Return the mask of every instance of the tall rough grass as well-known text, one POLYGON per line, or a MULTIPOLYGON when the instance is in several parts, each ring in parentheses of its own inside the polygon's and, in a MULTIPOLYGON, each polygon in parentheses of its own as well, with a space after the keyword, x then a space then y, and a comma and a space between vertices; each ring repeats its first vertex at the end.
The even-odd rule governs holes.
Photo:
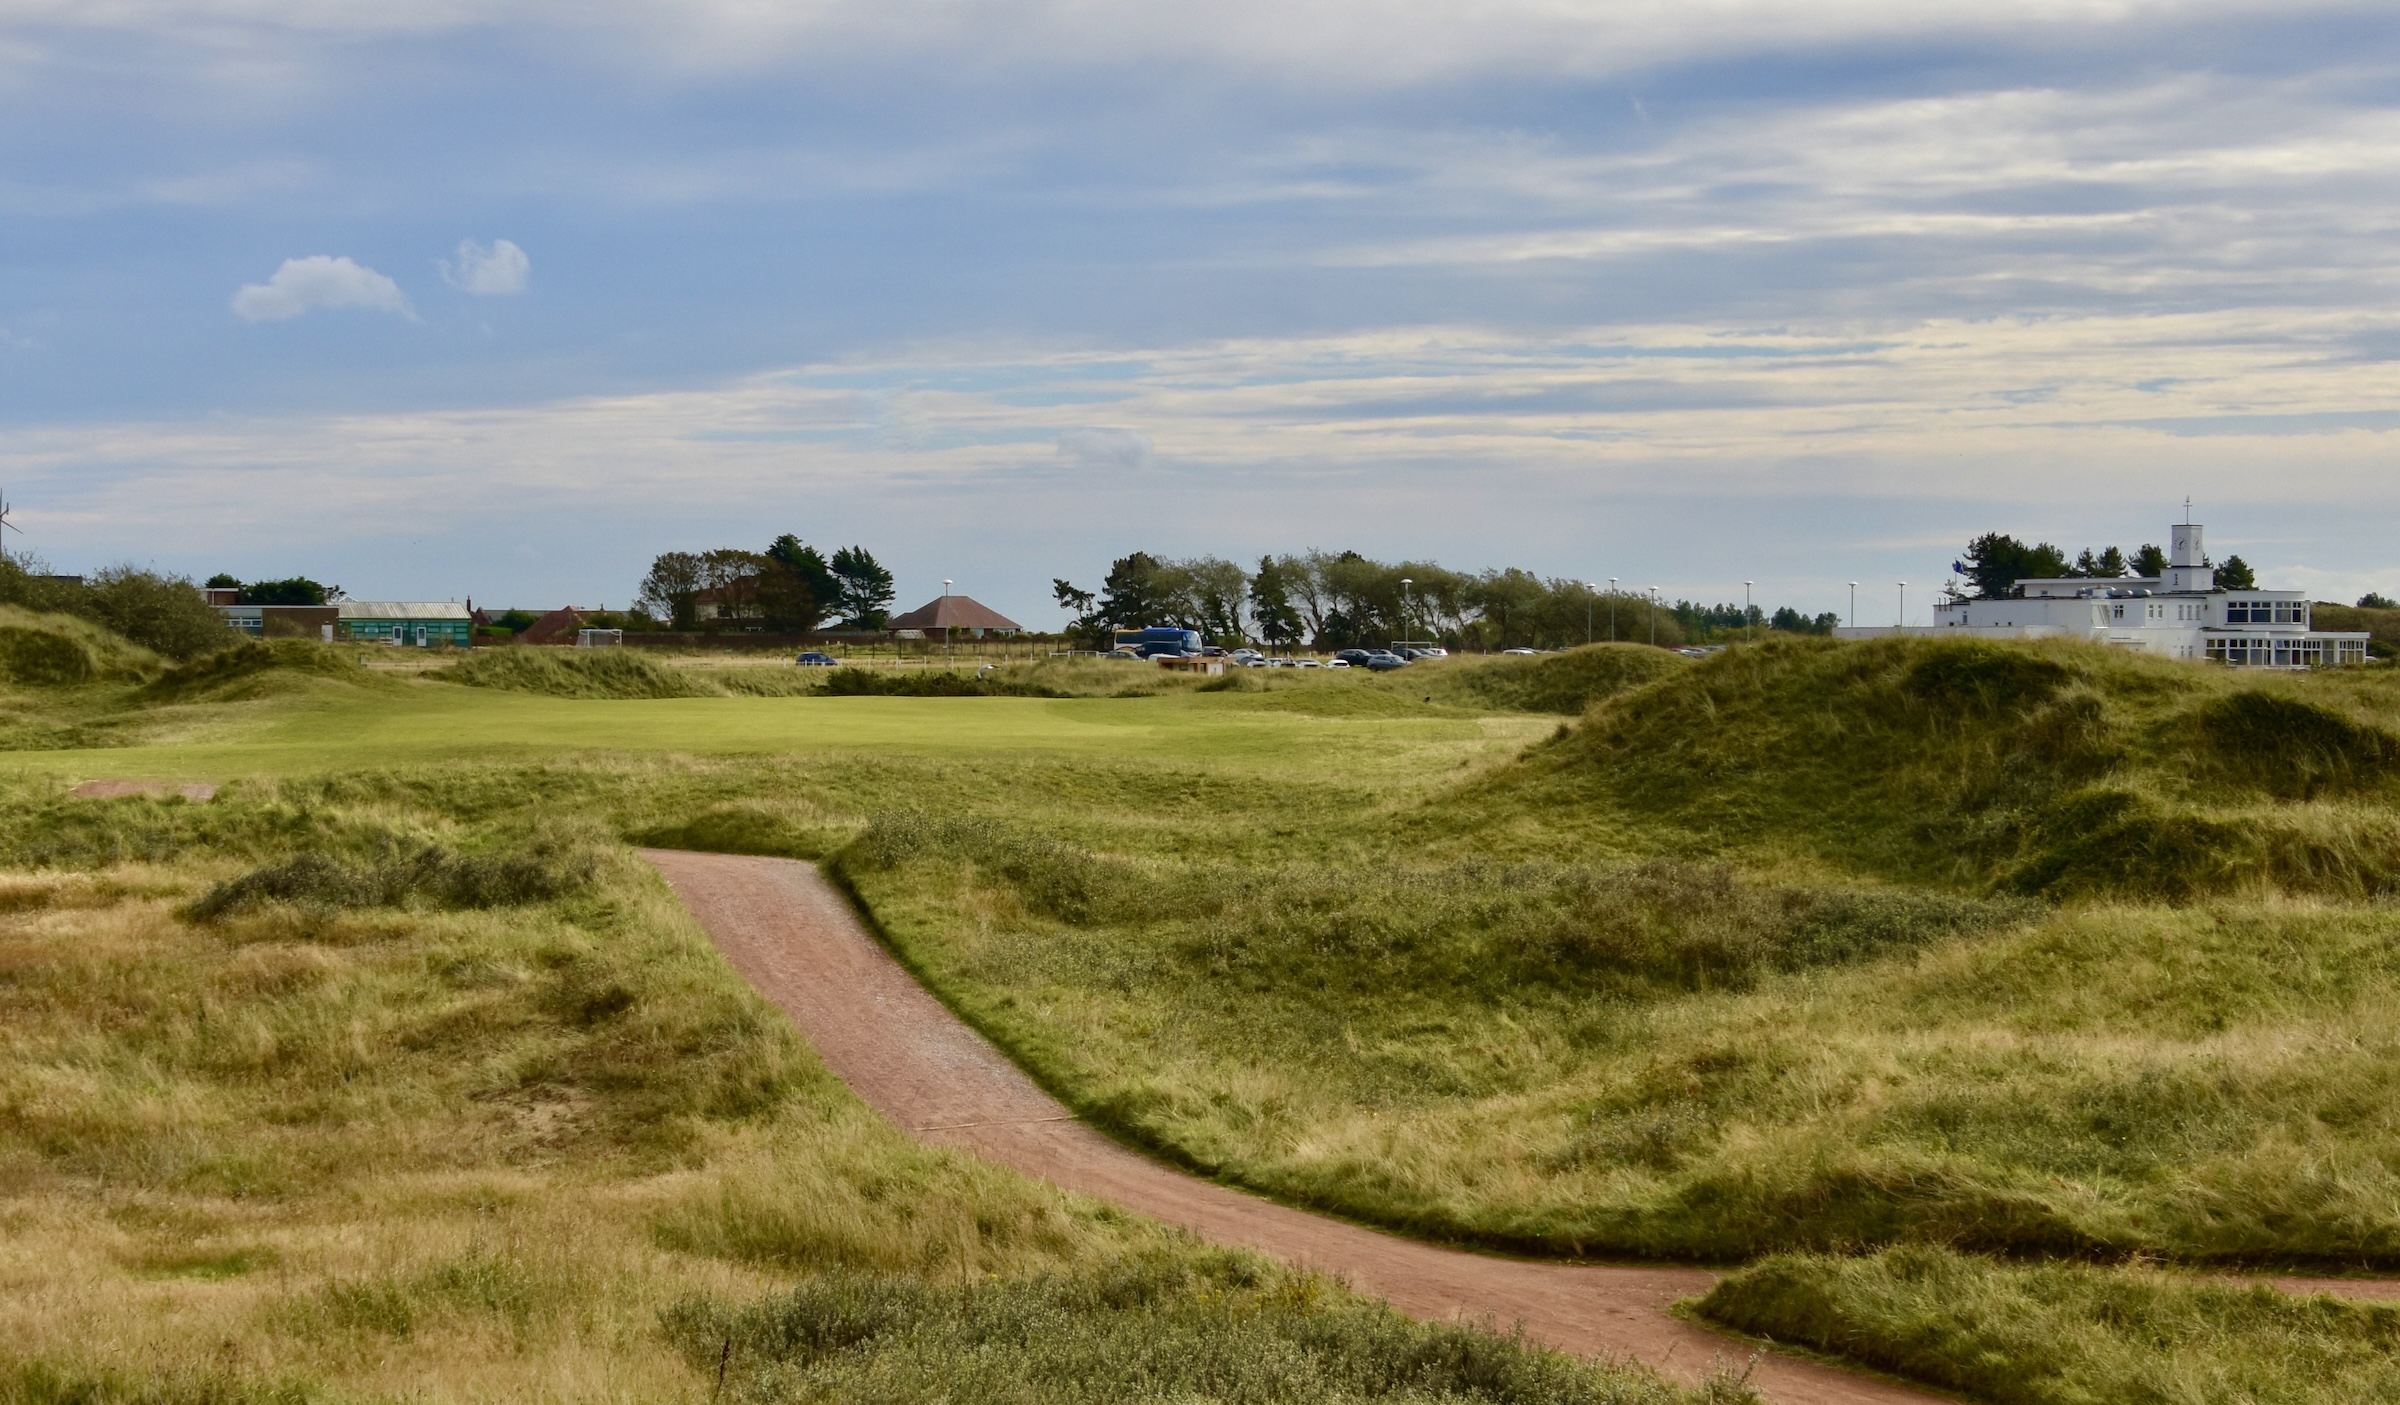
POLYGON ((679 1304, 665 1316, 667 1331, 697 1371, 724 1370, 729 1398, 754 1401, 903 1402, 939 1397, 1007 1405, 1116 1405, 1120 1402, 1231 1400, 1277 1405, 1387 1401, 1447 1405, 1663 1405, 1679 1400, 1734 1403, 1756 1397, 1728 1380, 1689 1395, 1629 1369, 1580 1362, 1465 1326, 1416 1324, 1306 1276, 1270 1270, 1241 1255, 1153 1255, 1122 1259, 1095 1272, 947 1285, 897 1275, 831 1274, 781 1296, 735 1309, 700 1300, 679 1304))
POLYGON ((2293 1296, 2268 1287, 2204 1281, 2154 1270, 2056 1265, 2005 1265, 1935 1247, 1911 1247, 1853 1259, 1799 1256, 1773 1258, 1726 1277, 1698 1306, 1703 1316, 1755 1335, 1812 1348, 2000 1405, 2078 1405, 2099 1401, 2260 1402, 2264 1405, 2367 1405, 2400 1397, 2400 1310, 2385 1304, 2293 1296))

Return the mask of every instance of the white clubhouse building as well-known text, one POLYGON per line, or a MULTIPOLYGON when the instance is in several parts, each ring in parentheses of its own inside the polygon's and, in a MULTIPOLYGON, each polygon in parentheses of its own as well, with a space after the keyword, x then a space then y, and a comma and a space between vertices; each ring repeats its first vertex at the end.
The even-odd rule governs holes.
POLYGON ((2024 579, 2011 596, 1991 600, 1949 596, 1936 603, 1932 627, 1840 628, 1837 637, 1859 639, 1897 635, 1996 638, 2077 638, 2177 658, 2202 659, 2240 667, 2295 668, 2364 664, 2368 634, 2313 631, 2304 591, 2218 590, 2214 569, 2205 563, 2201 526, 2189 523, 2173 526, 2170 562, 2161 577, 2024 579))

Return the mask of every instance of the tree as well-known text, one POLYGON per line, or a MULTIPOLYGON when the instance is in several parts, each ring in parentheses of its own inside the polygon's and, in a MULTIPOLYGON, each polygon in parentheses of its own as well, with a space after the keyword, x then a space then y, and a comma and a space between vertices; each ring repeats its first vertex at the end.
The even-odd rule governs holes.
POLYGON ((1097 598, 1093 592, 1078 588, 1065 578, 1053 578, 1054 599, 1060 608, 1073 616, 1064 632, 1067 637, 1096 646, 1102 629, 1093 618, 1097 598))
POLYGON ((2357 609, 2391 609, 2400 608, 2400 604, 2376 591, 2370 591, 2357 600, 2357 609))
POLYGON ((858 630, 879 630, 885 627, 896 594, 893 573, 880 565, 865 547, 855 545, 835 550, 830 566, 843 628, 858 630))
POLYGON ((2144 544, 2136 553, 2131 564, 2132 575, 2140 578, 2155 579, 2162 577, 2169 566, 2169 557, 2163 549, 2154 544, 2144 544))
POLYGON ((321 606, 344 597, 340 586, 325 586, 305 577, 296 577, 282 580, 253 582, 239 586, 238 603, 245 605, 272 606, 321 606))
POLYGON ((674 629, 688 630, 697 626, 695 596, 702 588, 704 567, 700 555, 687 552, 669 552, 657 556, 638 589, 636 602, 651 613, 667 620, 674 629))
POLYGON ((122 564, 93 574, 85 587, 84 614, 132 642, 174 659, 189 659, 236 642, 221 613, 206 603, 188 577, 162 575, 122 564))
POLYGON ((2070 566, 2061 550, 2048 542, 2029 547, 2015 537, 1993 531, 1971 539, 1963 558, 1953 563, 1952 572, 1967 578, 1977 599, 1998 599, 2014 595, 2017 581, 2034 578, 2055 578, 2067 575, 2070 566))
POLYGON ((1769 630, 1812 635, 1828 635, 1839 625, 1839 614, 1829 611, 1811 617, 1789 607, 1779 607, 1767 621, 1769 630))
POLYGON ((763 621, 762 583, 774 564, 764 555, 733 548, 718 548, 700 554, 699 593, 715 595, 715 619, 725 621, 763 621))
POLYGON ((228 589, 239 590, 243 584, 238 578, 226 573, 217 573, 206 580, 205 589, 228 589))
POLYGON ((2067 574, 2078 577, 2100 579, 2122 578, 2126 573, 2125 556, 2119 548, 2112 546, 2096 554, 2089 547, 2083 550, 2067 574))
POLYGON ((1095 624, 1104 629, 1144 628, 1163 621, 1169 601, 1163 598, 1162 562, 1146 553, 1137 551, 1114 561, 1103 583, 1094 615, 1095 624))
POLYGON ((2219 587, 2228 590, 2253 590, 2257 588, 2253 569, 2238 555, 2231 555, 2216 569, 2216 580, 2219 587))
MULTIPOLYGON (((779 594, 784 619, 792 621, 791 627, 803 630, 814 628, 820 619, 838 609, 842 585, 823 554, 788 532, 777 537, 764 553, 781 575, 773 587, 779 594), (795 582, 801 589, 795 593, 791 588, 795 582)), ((769 613, 772 618, 777 612, 771 607, 769 613)))
POLYGON ((1273 556, 1262 556, 1256 572, 1250 579, 1248 601, 1251 618, 1262 641, 1275 648, 1289 648, 1301 639, 1302 621, 1292 601, 1286 567, 1273 556))
POLYGON ((1166 563, 1175 578, 1180 615, 1207 638, 1223 646, 1240 646, 1245 640, 1243 613, 1250 579, 1237 563, 1220 558, 1203 557, 1166 563))

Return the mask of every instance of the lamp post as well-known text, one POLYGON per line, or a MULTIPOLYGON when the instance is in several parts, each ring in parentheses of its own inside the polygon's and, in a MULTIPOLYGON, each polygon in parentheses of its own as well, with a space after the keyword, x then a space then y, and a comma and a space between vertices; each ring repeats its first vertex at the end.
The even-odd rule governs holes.
MULTIPOLYGON (((1593 609, 1594 602, 1591 594, 1587 594, 1587 646, 1594 642, 1593 609)), ((1595 595, 1598 588, 1596 583, 1590 583, 1590 589, 1595 595)))
POLYGON ((1610 636, 1611 642, 1615 642, 1616 614, 1616 599, 1618 578, 1610 577, 1609 582, 1610 622, 1611 626, 1610 636))
POLYGON ((1413 631, 1410 620, 1411 591, 1412 579, 1404 577, 1400 581, 1403 591, 1401 626, 1403 636, 1413 631))
POLYGON ((1745 580, 1745 620, 1746 632, 1749 642, 1755 643, 1755 632, 1754 609, 1752 602, 1752 589, 1754 582, 1745 580))
POLYGON ((1655 648, 1657 641, 1657 629, 1658 589, 1655 585, 1649 588, 1649 606, 1650 642, 1655 648))
POLYGON ((1849 625, 1855 629, 1856 623, 1855 615, 1856 609, 1856 590, 1859 583, 1854 580, 1848 583, 1850 592, 1849 619, 1849 625))
POLYGON ((937 616, 942 617, 945 637, 945 657, 954 656, 954 646, 949 625, 946 618, 946 602, 954 581, 946 578, 943 583, 942 607, 937 608, 937 616))
POLYGON ((1896 627, 1905 628, 1905 590, 1907 583, 1903 580, 1897 583, 1899 590, 1899 616, 1896 627))

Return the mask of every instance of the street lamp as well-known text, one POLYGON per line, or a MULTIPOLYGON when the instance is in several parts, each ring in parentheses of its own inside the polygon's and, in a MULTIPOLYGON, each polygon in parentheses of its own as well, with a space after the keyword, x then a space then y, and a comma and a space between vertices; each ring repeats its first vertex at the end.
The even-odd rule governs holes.
POLYGON ((1587 646, 1594 641, 1593 612, 1593 600, 1592 595, 1597 593, 1598 588, 1597 583, 1589 583, 1591 594, 1587 594, 1587 646))
POLYGON ((1752 589, 1754 582, 1745 580, 1745 619, 1746 633, 1750 642, 1755 643, 1755 632, 1754 609, 1752 602, 1752 589))
MULTIPOLYGON (((952 641, 951 630, 946 618, 946 609, 937 609, 937 615, 943 617, 943 625, 945 636, 945 655, 954 655, 954 645, 952 641)), ((953 584, 953 580, 945 579, 942 599, 945 606, 953 584)))
POLYGON ((1403 636, 1413 631, 1410 621, 1410 590, 1413 579, 1404 577, 1400 580, 1403 590, 1401 632, 1403 636))
POLYGON ((1859 583, 1854 580, 1848 583, 1850 591, 1849 626, 1856 628, 1856 590, 1859 583))
POLYGON ((1612 577, 1609 580, 1609 594, 1611 631, 1610 635, 1611 643, 1615 642, 1616 615, 1616 599, 1618 578, 1612 577))
POLYGON ((1907 583, 1903 580, 1897 583, 1899 590, 1899 617, 1896 627, 1905 628, 1905 590, 1907 583))
POLYGON ((1655 648, 1657 641, 1658 586, 1649 587, 1650 642, 1655 648))

